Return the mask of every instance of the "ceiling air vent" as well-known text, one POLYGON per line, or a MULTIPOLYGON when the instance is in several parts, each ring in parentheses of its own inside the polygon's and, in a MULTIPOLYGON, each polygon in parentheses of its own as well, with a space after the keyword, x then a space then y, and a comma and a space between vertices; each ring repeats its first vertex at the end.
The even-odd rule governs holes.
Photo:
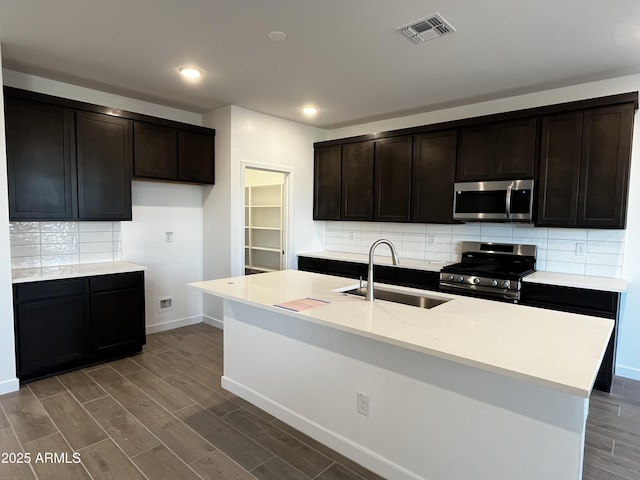
POLYGON ((421 43, 455 32, 455 29, 438 13, 434 14, 397 29, 399 31, 416 43, 421 43))

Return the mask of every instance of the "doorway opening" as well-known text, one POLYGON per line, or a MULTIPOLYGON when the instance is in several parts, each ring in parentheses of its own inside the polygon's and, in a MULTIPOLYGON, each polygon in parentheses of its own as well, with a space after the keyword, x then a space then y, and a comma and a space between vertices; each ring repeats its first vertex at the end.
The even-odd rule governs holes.
POLYGON ((245 260, 244 271, 246 275, 286 269, 286 199, 288 172, 269 170, 256 167, 246 167, 244 171, 244 214, 245 218, 244 233, 244 256, 245 260))

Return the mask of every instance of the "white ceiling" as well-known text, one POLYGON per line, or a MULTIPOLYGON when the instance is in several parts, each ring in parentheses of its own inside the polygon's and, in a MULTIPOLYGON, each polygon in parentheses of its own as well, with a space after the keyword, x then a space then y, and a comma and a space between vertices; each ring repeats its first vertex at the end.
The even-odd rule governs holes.
POLYGON ((202 113, 230 104, 325 128, 430 110, 640 72, 640 0, 182 0, 0 0, 0 40, 5 68, 202 113), (457 30, 453 34, 421 44, 414 44, 395 29, 438 11, 457 30), (178 77, 175 69, 192 62, 206 72, 200 81, 191 84, 178 77), (300 110, 305 104, 315 104, 321 109, 314 119, 305 119, 300 110), (288 39, 280 44, 270 41, 266 35, 275 29, 287 33, 288 39))

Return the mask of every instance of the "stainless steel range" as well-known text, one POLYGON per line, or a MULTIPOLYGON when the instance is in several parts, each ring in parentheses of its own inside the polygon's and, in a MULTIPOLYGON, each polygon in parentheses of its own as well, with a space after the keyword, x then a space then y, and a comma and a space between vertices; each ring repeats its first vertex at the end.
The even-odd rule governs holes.
POLYGON ((484 242, 462 242, 462 262, 446 266, 441 269, 439 285, 441 291, 475 296, 518 303, 520 297, 521 281, 524 276, 535 271, 536 255, 536 245, 507 244, 484 242))

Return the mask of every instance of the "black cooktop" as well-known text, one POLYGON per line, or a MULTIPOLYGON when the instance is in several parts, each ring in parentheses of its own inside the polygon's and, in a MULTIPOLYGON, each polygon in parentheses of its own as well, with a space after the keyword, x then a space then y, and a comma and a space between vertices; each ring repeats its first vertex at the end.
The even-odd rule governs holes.
POLYGON ((441 271, 445 273, 451 273, 481 277, 489 277, 498 279, 513 280, 517 280, 526 275, 535 272, 534 264, 528 263, 523 263, 519 262, 510 264, 477 264, 462 262, 442 267, 441 271))
POLYGON ((517 280, 535 271, 535 249, 532 254, 525 254, 516 251, 516 245, 463 242, 463 252, 461 262, 443 267, 440 271, 447 273, 508 280, 517 280))

